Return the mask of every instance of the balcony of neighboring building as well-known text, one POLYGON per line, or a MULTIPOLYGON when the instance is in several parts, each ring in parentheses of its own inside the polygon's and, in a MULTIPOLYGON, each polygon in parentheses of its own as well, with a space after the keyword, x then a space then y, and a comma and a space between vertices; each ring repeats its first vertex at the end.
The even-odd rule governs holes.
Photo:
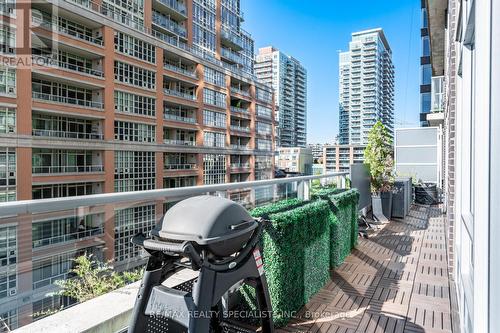
POLYGON ((430 126, 438 126, 444 123, 444 76, 436 76, 431 78, 431 107, 430 112, 426 116, 430 126))
POLYGON ((164 127, 163 133, 164 135, 164 142, 166 145, 179 146, 196 146, 196 130, 188 130, 169 127, 164 127))
POLYGON ((104 107, 103 100, 103 95, 104 91, 103 87, 97 87, 84 82, 78 82, 73 80, 69 80, 65 78, 54 77, 45 73, 37 73, 33 72, 32 77, 32 89, 33 107, 43 109, 51 109, 55 111, 71 111, 73 108, 76 112, 89 113, 93 111, 102 111, 104 107))
POLYGON ((170 77, 164 77, 164 81, 163 85, 164 89, 164 94, 169 97, 169 101, 174 101, 180 104, 197 107, 197 85, 193 83, 189 83, 170 77))
POLYGON ((164 153, 164 175, 175 176, 181 176, 196 175, 198 172, 198 166, 197 155, 188 153, 164 153))
POLYGON ((161 33, 187 41, 186 19, 178 19, 177 15, 173 15, 166 13, 153 9, 152 13, 152 17, 153 29, 161 33))
POLYGON ((181 57, 177 56, 172 53, 168 52, 164 52, 164 69, 167 71, 168 75, 180 80, 187 80, 187 82, 196 84, 198 79, 196 71, 196 63, 181 57))
POLYGON ((224 24, 222 25, 221 26, 221 44, 226 47, 229 48, 236 50, 234 51, 239 51, 244 49, 244 42, 239 32, 224 24))
POLYGON ((100 181, 103 180, 104 169, 103 164, 103 151, 87 150, 61 149, 32 148, 32 171, 34 182, 52 182, 68 180, 100 181))
POLYGON ((73 179, 58 183, 46 183, 40 184, 33 179, 32 194, 32 199, 42 199, 59 198, 75 196, 79 196, 103 193, 104 180, 100 181, 76 181, 73 179))
POLYGON ((182 176, 184 177, 174 176, 169 174, 165 174, 163 182, 163 188, 178 188, 192 186, 196 186, 198 177, 196 176, 182 176))
POLYGON ((231 135, 230 140, 230 147, 231 149, 240 150, 246 150, 251 149, 250 144, 250 137, 238 136, 231 135))
POLYGON ((251 98, 250 89, 250 84, 247 83, 236 79, 232 77, 231 80, 231 87, 230 85, 231 94, 233 94, 239 97, 243 97, 243 98, 248 100, 251 98))
MULTIPOLYGON (((237 173, 232 173, 230 176, 230 181, 231 183, 240 182, 248 182, 250 179, 250 170, 246 170, 248 171, 244 171, 237 173)), ((238 201, 240 200, 237 200, 233 199, 233 200, 238 201)))
POLYGON ((220 52, 221 59, 225 62, 230 65, 234 65, 241 64, 243 63, 243 59, 241 54, 239 52, 229 48, 223 47, 221 47, 220 52))
POLYGON ((69 212, 66 214, 60 214, 56 218, 48 216, 43 217, 35 217, 32 226, 32 247, 34 251, 46 251, 48 247, 52 248, 56 247, 65 246, 97 237, 102 237, 104 234, 104 213, 95 213, 89 212, 74 214, 74 212, 69 212))
POLYGON ((153 10, 163 14, 168 15, 174 19, 178 22, 182 22, 187 20, 187 13, 186 2, 183 0, 153 0, 152 5, 153 10))
POLYGON ((231 119, 230 125, 231 135, 250 136, 251 136, 250 131, 251 133, 250 124, 250 120, 233 116, 231 119))
MULTIPOLYGON (((47 11, 47 7, 41 2, 33 2, 31 14, 32 19, 31 26, 31 30, 34 34, 32 40, 42 39, 54 41, 57 40, 58 43, 68 45, 99 54, 103 52, 103 40, 102 29, 103 25, 87 18, 83 15, 75 15, 59 7, 56 13, 51 14, 47 11), (57 33, 57 36, 52 35, 57 33)), ((46 44, 51 45, 52 43, 46 44)))
POLYGON ((250 163, 250 155, 231 155, 230 160, 230 172, 233 173, 246 173, 250 172, 251 168, 250 163))
POLYGON ((198 123, 196 118, 197 112, 197 108, 191 108, 176 104, 172 103, 164 102, 163 117, 166 122, 173 122, 192 125, 188 127, 191 128, 198 123))
POLYGON ((103 84, 104 75, 102 65, 104 59, 102 55, 96 54, 91 52, 63 44, 57 44, 53 41, 42 39, 32 40, 32 52, 33 70, 57 76, 61 76, 77 82, 81 81, 85 81, 90 84, 99 85, 103 84), (53 43, 52 48, 44 48, 47 43, 53 43))
POLYGON ((69 139, 73 140, 103 140, 103 122, 101 119, 97 119, 78 117, 71 117, 63 115, 48 113, 41 111, 33 110, 32 117, 32 136, 37 137, 65 140, 69 139))
POLYGON ((246 118, 250 118, 250 110, 249 110, 251 103, 245 99, 238 98, 231 96, 230 104, 230 108, 231 112, 237 114, 246 118))

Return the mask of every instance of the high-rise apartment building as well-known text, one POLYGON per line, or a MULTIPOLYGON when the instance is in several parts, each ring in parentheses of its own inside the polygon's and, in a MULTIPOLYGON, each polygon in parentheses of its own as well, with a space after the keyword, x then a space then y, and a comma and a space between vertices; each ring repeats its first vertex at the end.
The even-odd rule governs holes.
MULTIPOLYGON (((2 6, 0 88, 0 201, 42 199, 112 192, 134 191, 271 178, 273 173, 273 157, 274 103, 271 89, 257 81, 253 73, 253 40, 241 27, 242 17, 239 0, 184 0, 80 1, 72 0, 53 2, 52 1, 9 2, 2 6)), ((56 216, 39 215, 0 221, 0 316, 11 328, 23 325, 62 305, 67 305, 68 300, 54 294, 54 280, 67 278, 76 255, 91 252, 97 258, 111 261, 118 270, 137 266, 138 249, 129 242, 133 234, 150 230, 169 204, 145 202, 124 207, 97 209, 87 207, 56 216)), ((245 193, 234 193, 244 200, 245 193)))
POLYGON ((268 47, 260 48, 255 63, 255 74, 261 82, 267 84, 273 88, 275 93, 276 116, 277 126, 277 146, 282 147, 306 147, 307 107, 307 72, 297 59, 287 55, 273 47, 268 47))
POLYGON ((394 112, 394 67, 392 61, 392 52, 387 40, 381 28, 352 33, 352 41, 349 44, 349 51, 340 53, 339 59, 339 142, 342 146, 346 144, 355 145, 367 145, 368 134, 373 125, 379 120, 385 125, 391 136, 393 136, 394 112))
POLYGON ((427 119, 427 114, 431 112, 431 81, 432 73, 430 51, 429 29, 428 24, 427 0, 421 0, 421 46, 420 69, 421 73, 420 82, 420 117, 419 119, 421 126, 429 126, 427 119))

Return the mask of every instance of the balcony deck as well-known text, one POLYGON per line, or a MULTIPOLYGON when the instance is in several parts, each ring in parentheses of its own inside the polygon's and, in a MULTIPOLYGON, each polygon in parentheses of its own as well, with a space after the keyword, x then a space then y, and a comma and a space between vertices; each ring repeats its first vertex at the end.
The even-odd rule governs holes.
POLYGON ((400 332, 459 332, 454 299, 453 282, 449 279, 448 260, 444 219, 438 207, 414 206, 409 215, 403 220, 394 221, 381 227, 366 239, 360 239, 357 247, 348 257, 342 265, 332 272, 332 280, 301 309, 297 317, 284 328, 277 332, 329 332, 342 333, 365 332, 370 333, 383 332, 387 333, 400 332))

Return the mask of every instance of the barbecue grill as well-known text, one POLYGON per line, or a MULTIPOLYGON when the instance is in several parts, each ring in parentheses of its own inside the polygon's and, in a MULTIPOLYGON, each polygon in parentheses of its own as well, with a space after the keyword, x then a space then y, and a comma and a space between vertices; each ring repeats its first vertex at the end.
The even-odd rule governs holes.
POLYGON ((258 308, 257 312, 261 331, 265 333, 273 332, 270 300, 258 244, 264 221, 253 219, 242 206, 230 200, 212 196, 198 196, 181 201, 168 210, 161 223, 152 230, 150 238, 140 234, 133 237, 131 242, 144 248, 150 254, 136 302, 128 333, 149 332, 184 332, 195 333, 218 332, 248 332, 248 327, 233 320, 225 315, 231 312, 231 304, 238 303, 236 290, 242 285, 246 284, 255 288, 258 308), (184 267, 200 272, 198 277, 174 288, 168 288, 162 284, 168 277, 184 267))

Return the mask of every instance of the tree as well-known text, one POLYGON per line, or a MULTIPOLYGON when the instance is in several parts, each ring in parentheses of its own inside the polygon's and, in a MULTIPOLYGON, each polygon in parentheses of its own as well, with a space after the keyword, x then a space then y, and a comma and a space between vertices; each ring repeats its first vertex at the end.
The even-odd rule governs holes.
POLYGON ((379 120, 370 131, 368 137, 368 144, 364 152, 365 163, 369 166, 371 176, 372 192, 378 193, 390 190, 392 188, 393 178, 392 174, 393 166, 393 161, 392 156, 393 152, 392 147, 392 139, 384 125, 379 120))
POLYGON ((116 289, 138 280, 142 277, 142 269, 129 272, 118 273, 113 271, 112 267, 108 264, 93 260, 91 254, 85 254, 74 259, 75 267, 70 271, 76 276, 65 280, 59 280, 55 283, 61 288, 60 295, 68 296, 74 299, 78 302, 83 302, 116 289))

